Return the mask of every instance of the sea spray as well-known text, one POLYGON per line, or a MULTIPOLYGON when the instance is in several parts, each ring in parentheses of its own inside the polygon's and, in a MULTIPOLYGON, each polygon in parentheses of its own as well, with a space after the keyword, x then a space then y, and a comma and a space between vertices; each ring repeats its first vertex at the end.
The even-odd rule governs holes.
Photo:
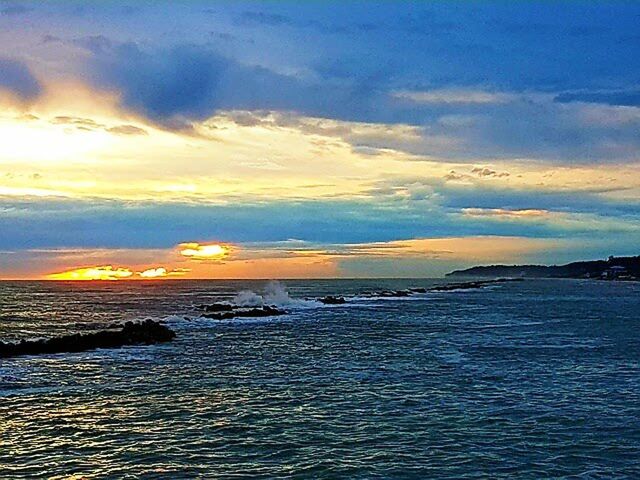
POLYGON ((261 296, 250 290, 245 290, 238 293, 234 298, 232 303, 238 306, 247 307, 256 307, 264 305, 264 298, 261 296))
POLYGON ((241 291, 234 297, 233 302, 236 305, 246 307, 255 307, 267 305, 284 306, 302 306, 310 304, 311 302, 299 299, 291 298, 288 293, 285 286, 280 281, 269 281, 265 287, 262 295, 256 293, 250 290, 241 291))

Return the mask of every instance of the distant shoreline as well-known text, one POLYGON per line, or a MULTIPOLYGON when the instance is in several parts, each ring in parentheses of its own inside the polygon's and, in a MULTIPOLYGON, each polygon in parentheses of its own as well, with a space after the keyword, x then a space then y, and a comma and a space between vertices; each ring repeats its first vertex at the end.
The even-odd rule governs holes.
POLYGON ((573 279, 583 279, 629 281, 640 281, 640 256, 628 257, 617 257, 611 256, 606 260, 581 261, 560 265, 499 265, 477 266, 461 270, 456 270, 447 274, 446 278, 457 277, 499 277, 522 278, 573 279))

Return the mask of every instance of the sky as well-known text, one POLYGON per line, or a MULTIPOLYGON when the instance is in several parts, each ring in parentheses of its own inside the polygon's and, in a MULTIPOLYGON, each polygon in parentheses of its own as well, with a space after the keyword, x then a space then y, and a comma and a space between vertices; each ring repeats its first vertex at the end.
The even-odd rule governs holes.
POLYGON ((496 263, 554 263, 640 253, 640 2, 573 2, 209 1, 130 1, 0 1, 0 279, 97 279, 395 277, 438 277, 455 268, 496 263))

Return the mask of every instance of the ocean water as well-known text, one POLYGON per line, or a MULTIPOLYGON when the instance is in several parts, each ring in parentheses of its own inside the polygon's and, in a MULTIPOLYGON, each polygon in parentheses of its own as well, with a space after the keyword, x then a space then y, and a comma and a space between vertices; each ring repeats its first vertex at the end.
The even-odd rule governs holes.
POLYGON ((242 290, 263 291, 265 282, 131 282, 98 283, 0 282, 0 340, 41 337, 100 328, 114 321, 161 317, 178 333, 172 344, 0 360, 0 478, 178 479, 183 478, 640 478, 640 284, 561 280, 535 280, 503 284, 477 290, 431 293, 404 300, 357 297, 358 293, 380 289, 427 286, 442 282, 425 280, 371 281, 286 281, 287 294, 296 299, 332 294, 356 295, 347 305, 322 306, 310 301, 289 304, 290 314, 279 318, 217 321, 198 318, 194 306, 232 297, 242 290))

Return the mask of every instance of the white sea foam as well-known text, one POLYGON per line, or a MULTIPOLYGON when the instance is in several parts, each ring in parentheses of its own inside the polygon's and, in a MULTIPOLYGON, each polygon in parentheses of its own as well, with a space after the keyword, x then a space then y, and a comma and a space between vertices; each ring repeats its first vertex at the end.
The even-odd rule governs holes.
POLYGON ((239 292, 234 298, 232 302, 233 304, 244 307, 257 307, 265 305, 286 306, 294 306, 305 307, 317 305, 317 302, 300 299, 292 298, 287 291, 285 286, 279 281, 270 281, 265 287, 263 293, 259 294, 249 290, 239 292))

